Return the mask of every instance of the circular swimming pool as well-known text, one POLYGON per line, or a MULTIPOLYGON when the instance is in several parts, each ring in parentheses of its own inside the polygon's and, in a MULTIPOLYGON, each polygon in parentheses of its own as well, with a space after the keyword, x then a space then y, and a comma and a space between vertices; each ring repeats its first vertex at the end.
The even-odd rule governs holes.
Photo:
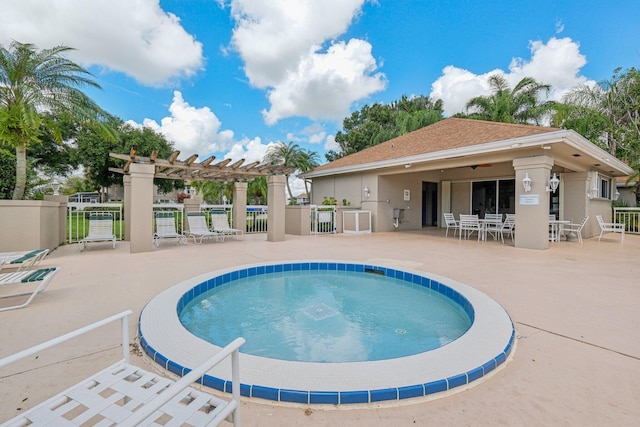
MULTIPOLYGON (((271 330, 286 323, 287 334, 275 332, 293 343, 293 354, 309 346, 319 347, 317 336, 306 340, 304 331, 295 329, 297 324, 336 321, 336 317, 348 317, 343 305, 350 304, 354 310, 362 302, 352 301, 355 294, 384 303, 357 312, 366 317, 367 310, 385 310, 382 322, 383 333, 365 344, 360 340, 363 334, 375 336, 369 328, 347 319, 341 324, 333 323, 334 328, 342 328, 339 333, 329 327, 321 336, 338 335, 338 341, 326 339, 319 349, 308 352, 303 361, 277 356, 264 357, 262 343, 248 353, 241 347, 240 378, 242 395, 284 402, 330 404, 371 403, 437 395, 442 392, 460 390, 493 371, 506 361, 514 345, 514 329, 508 314, 494 301, 479 291, 449 279, 420 271, 349 262, 311 260, 253 265, 215 271, 183 282, 159 294, 148 303, 140 316, 139 333, 143 349, 153 360, 178 375, 197 365, 242 333, 249 341, 263 341, 263 331, 250 338, 253 325, 252 311, 268 311, 273 316, 271 330), (452 315, 469 321, 459 332, 440 334, 436 348, 424 344, 434 339, 413 334, 427 324, 437 322, 438 316, 429 318, 430 308, 417 295, 435 297, 451 309, 452 315), (196 318, 203 314, 216 316, 215 323, 220 326, 209 343, 188 331, 179 318, 192 318, 194 326, 202 323, 196 318), (218 298, 232 289, 239 292, 233 319, 220 306, 231 304, 218 298), (373 351, 377 356, 362 356, 362 346, 400 348, 400 353, 373 351), (308 283, 328 274, 335 278, 325 287, 315 288, 308 283), (335 359, 324 356, 337 346, 343 348, 348 359, 335 359), (354 283, 354 293, 344 297, 337 281, 354 283), (298 303, 286 307, 274 301, 284 301, 287 293, 299 295, 290 299, 298 303), (250 311, 244 311, 239 308, 255 298, 257 302, 250 311), (259 285, 271 279, 281 285, 276 287, 259 285), (293 285, 292 277, 307 279, 293 285), (191 311, 195 306, 201 312, 194 317, 191 311), (382 288, 368 285, 369 280, 382 288), (408 351, 402 342, 411 344, 408 351)), ((204 378, 204 384, 225 392, 230 390, 230 368, 224 364, 210 371, 204 378)))

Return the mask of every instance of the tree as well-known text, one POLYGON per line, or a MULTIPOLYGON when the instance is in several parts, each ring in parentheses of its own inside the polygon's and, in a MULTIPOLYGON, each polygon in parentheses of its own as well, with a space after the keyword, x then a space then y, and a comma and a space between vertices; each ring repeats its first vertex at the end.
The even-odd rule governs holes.
POLYGON ((268 186, 266 177, 262 176, 253 179, 248 182, 247 191, 247 199, 253 204, 259 204, 257 205, 265 204, 265 199, 268 193, 268 186))
MULTIPOLYGON (((41 126, 49 126, 55 130, 56 122, 48 121, 43 112, 48 112, 53 114, 66 113, 82 121, 92 121, 98 123, 106 114, 103 110, 81 91, 78 87, 91 87, 100 88, 88 71, 62 56, 73 49, 66 46, 59 46, 49 49, 38 50, 31 44, 25 44, 13 41, 8 49, 0 45, 0 143, 14 147, 16 152, 16 178, 13 199, 23 199, 26 186, 27 148, 30 144, 40 142, 41 126)), ((110 135, 108 129, 104 128, 104 135, 110 135)))
MULTIPOLYGON (((298 174, 307 172, 319 165, 317 152, 304 149, 292 142, 287 143, 279 142, 268 149, 262 162, 284 165, 295 170, 298 174)), ((288 178, 288 174, 286 183, 290 201, 294 199, 288 178)), ((308 187, 305 181, 305 189, 308 195, 308 187)))
POLYGON ((490 96, 477 96, 468 101, 466 105, 467 111, 471 110, 471 113, 455 115, 461 117, 498 122, 540 125, 553 106, 553 102, 541 102, 540 96, 541 92, 548 93, 550 86, 538 82, 530 77, 526 77, 519 81, 512 90, 505 77, 498 74, 490 75, 488 80, 493 92, 490 96))
POLYGON ((329 151, 325 156, 329 162, 413 131, 436 122, 443 118, 443 104, 441 100, 434 101, 423 95, 411 98, 403 95, 400 100, 394 101, 389 104, 376 103, 370 106, 365 104, 360 111, 353 112, 350 117, 343 119, 343 129, 336 134, 335 141, 341 147, 339 151, 329 151))
MULTIPOLYGON (((606 150, 614 156, 624 161, 637 171, 627 182, 636 182, 640 173, 640 71, 634 68, 624 70, 617 68, 610 80, 603 81, 596 85, 582 85, 568 93, 560 104, 556 105, 555 112, 552 123, 555 126, 574 130, 595 144, 606 150)), ((640 185, 635 185, 636 201, 640 206, 640 185)))

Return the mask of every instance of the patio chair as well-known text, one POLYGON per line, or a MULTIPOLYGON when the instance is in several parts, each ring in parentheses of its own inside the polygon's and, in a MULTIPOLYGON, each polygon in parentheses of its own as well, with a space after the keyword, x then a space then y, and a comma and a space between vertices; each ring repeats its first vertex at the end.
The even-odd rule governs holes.
POLYGON ((156 212, 155 215, 156 232, 154 233, 153 240, 156 247, 159 247, 159 239, 172 238, 176 239, 176 245, 181 243, 186 245, 187 239, 185 235, 176 231, 175 214, 172 212, 156 212))
POLYGON ((243 231, 239 229, 231 228, 229 223, 228 218, 226 211, 222 210, 211 210, 210 212, 212 228, 213 231, 216 231, 225 235, 230 235, 234 236, 238 240, 242 240, 243 236, 243 231))
POLYGON ((507 233, 510 235, 512 242, 514 241, 515 216, 515 215, 511 214, 507 214, 503 223, 499 231, 501 238, 502 243, 504 244, 504 234, 507 233))
POLYGON ((448 237, 448 232, 451 227, 454 231, 454 237, 455 237, 457 230, 458 232, 459 225, 455 218, 453 213, 443 213, 444 218, 446 226, 446 230, 445 237, 448 237))
POLYGON ((601 215, 596 215, 596 218, 600 227, 601 231, 598 241, 600 241, 604 233, 608 232, 621 233, 621 243, 625 242, 624 241, 625 227, 625 223, 605 223, 601 215))
POLYGON ((193 237, 194 243, 202 244, 203 238, 214 238, 218 241, 224 241, 224 234, 216 231, 209 230, 206 220, 205 212, 198 211, 200 212, 187 212, 187 219, 189 227, 189 230, 185 231, 185 235, 193 237), (200 241, 196 241, 198 237, 200 241))
POLYGON ((82 252, 86 247, 87 243, 92 242, 111 241, 114 250, 116 245, 116 237, 113 231, 113 215, 110 213, 101 213, 99 214, 91 214, 89 217, 89 228, 88 235, 84 238, 81 241, 83 245, 82 252))
POLYGON ((226 420, 240 426, 240 406, 239 349, 246 340, 238 338, 194 368, 176 381, 164 377, 154 371, 146 371, 130 363, 128 328, 128 316, 133 312, 129 310, 78 329, 0 360, 0 368, 9 364, 36 354, 76 337, 91 333, 99 327, 121 321, 121 335, 122 358, 114 364, 30 409, 20 413, 3 425, 44 425, 67 426, 92 425, 107 426, 169 425, 216 426, 226 420), (227 358, 231 359, 230 367, 232 372, 231 399, 225 400, 191 387, 192 383, 200 381, 204 374, 227 358))
POLYGON ((583 242, 581 232, 590 216, 586 216, 580 223, 574 223, 564 224, 562 229, 564 234, 575 234, 580 244, 584 243, 583 242))
POLYGON ((45 258, 49 251, 48 249, 39 249, 37 250, 29 251, 7 252, 0 252, 0 271, 4 268, 9 269, 16 269, 15 271, 29 270, 36 268, 41 261, 45 258))
POLYGON ((484 224, 485 228, 485 232, 491 234, 496 241, 502 227, 503 221, 503 215, 501 214, 486 213, 484 218, 485 222, 484 224))
POLYGON ((472 215, 460 214, 459 225, 459 240, 461 239, 464 231, 465 239, 467 239, 475 232, 477 232, 478 240, 479 241, 483 230, 482 225, 479 221, 478 215, 472 215))
POLYGON ((1 307, 0 311, 4 311, 26 307, 34 299, 36 295, 44 291, 58 271, 58 268, 43 268, 45 269, 27 270, 0 274, 0 297, 2 299, 28 295, 27 300, 22 303, 5 307, 1 307), (28 287, 30 290, 23 290, 28 287))

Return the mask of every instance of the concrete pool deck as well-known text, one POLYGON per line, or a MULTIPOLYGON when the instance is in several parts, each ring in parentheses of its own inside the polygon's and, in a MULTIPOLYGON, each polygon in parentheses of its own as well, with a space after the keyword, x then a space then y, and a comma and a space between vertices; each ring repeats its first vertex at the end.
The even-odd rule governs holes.
MULTIPOLYGON (((389 264, 442 275, 477 288, 501 304, 513 319, 518 337, 514 359, 492 377, 466 391, 432 401, 416 400, 397 407, 350 407, 334 410, 305 405, 286 407, 263 400, 243 398, 243 425, 248 426, 284 426, 307 425, 321 426, 484 425, 534 426, 545 425, 638 425, 640 415, 640 235, 627 235, 622 246, 618 235, 606 234, 601 243, 589 238, 582 244, 560 241, 544 251, 519 249, 493 241, 481 242, 444 238, 444 229, 411 232, 379 233, 368 235, 286 236, 285 242, 269 243, 264 235, 249 235, 242 241, 180 246, 165 241, 151 253, 130 254, 128 242, 119 242, 115 251, 107 244, 93 244, 80 254, 80 245, 67 245, 54 250, 40 265, 62 268, 47 290, 26 308, 0 313, 0 358, 126 309, 134 310, 129 333, 134 344, 138 317, 144 305, 159 292, 181 281, 214 270, 261 262, 315 258, 389 264)), ((118 359, 120 334, 117 326, 78 339, 39 356, 37 360, 17 363, 0 371, 0 420, 4 421, 87 376, 118 359)), ((148 369, 155 368, 146 358, 135 354, 132 361, 148 369)))

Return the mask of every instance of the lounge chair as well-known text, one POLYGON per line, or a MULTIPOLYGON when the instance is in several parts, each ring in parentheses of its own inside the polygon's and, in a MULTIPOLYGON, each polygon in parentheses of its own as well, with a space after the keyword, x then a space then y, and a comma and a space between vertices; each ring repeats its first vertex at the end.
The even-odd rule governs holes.
POLYGON ((153 240, 156 247, 159 247, 159 240, 165 238, 172 238, 176 239, 176 244, 187 244, 187 238, 183 233, 178 233, 176 229, 175 216, 174 212, 155 212, 155 218, 156 232, 154 233, 153 240))
POLYGON ((473 232, 477 232, 477 237, 479 242, 483 229, 481 224, 479 221, 478 215, 473 215, 461 214, 459 222, 459 240, 461 239, 464 231, 465 239, 468 239, 473 232))
POLYGON ((0 271, 4 268, 9 269, 16 269, 16 271, 28 270, 36 268, 41 261, 45 258, 49 251, 48 249, 39 249, 37 250, 29 251, 7 252, 0 252, 0 271))
POLYGON ((444 219, 445 219, 446 229, 445 237, 448 237, 448 232, 450 228, 454 230, 454 238, 458 229, 459 225, 457 221, 456 221, 453 213, 443 213, 444 219))
POLYGON ((226 420, 240 426, 239 348, 246 340, 238 338, 175 382, 156 373, 147 371, 130 364, 128 328, 128 317, 132 312, 128 310, 53 339, 0 360, 0 368, 11 363, 25 358, 81 335, 89 333, 102 326, 121 320, 122 341, 122 359, 116 363, 36 406, 19 414, 3 425, 19 426, 34 425, 52 425, 61 426, 94 425, 107 426, 172 425, 216 426, 226 420), (198 380, 209 370, 231 355, 232 383, 232 398, 228 401, 195 389, 189 386, 198 380))
POLYGON ((586 223, 589 218, 589 215, 583 218, 582 222, 578 224, 574 223, 564 224, 562 229, 563 233, 570 234, 576 234, 577 237, 580 244, 582 244, 583 240, 581 232, 586 223))
POLYGON ((604 233, 608 232, 621 233, 621 243, 625 242, 624 241, 625 227, 625 223, 608 223, 604 222, 602 215, 595 215, 601 230, 599 237, 598 242, 600 241, 604 233))
POLYGON ((205 212, 198 211, 200 212, 187 212, 187 218, 189 229, 184 235, 193 237, 194 243, 200 243, 201 244, 204 238, 214 238, 218 241, 224 241, 224 234, 216 231, 209 230, 206 220, 205 212), (196 239, 199 238, 199 242, 196 239))
POLYGON ((4 307, 0 307, 0 311, 4 311, 26 307, 35 297, 38 294, 44 291, 58 271, 58 268, 45 268, 43 269, 18 271, 10 273, 4 273, 0 274, 0 299, 9 298, 28 295, 27 300, 20 304, 4 307), (28 286, 29 290, 23 290, 28 286))
POLYGON ((89 228, 88 235, 81 240, 83 246, 82 251, 86 248, 87 243, 92 242, 111 241, 114 249, 116 245, 116 237, 113 231, 113 215, 109 213, 103 213, 99 214, 91 214, 89 217, 89 228))
POLYGON ((222 210, 212 210, 210 211, 212 227, 213 231, 216 231, 225 235, 230 235, 234 236, 238 240, 242 240, 243 236, 243 231, 239 229, 231 228, 229 224, 228 217, 226 211, 222 210))

